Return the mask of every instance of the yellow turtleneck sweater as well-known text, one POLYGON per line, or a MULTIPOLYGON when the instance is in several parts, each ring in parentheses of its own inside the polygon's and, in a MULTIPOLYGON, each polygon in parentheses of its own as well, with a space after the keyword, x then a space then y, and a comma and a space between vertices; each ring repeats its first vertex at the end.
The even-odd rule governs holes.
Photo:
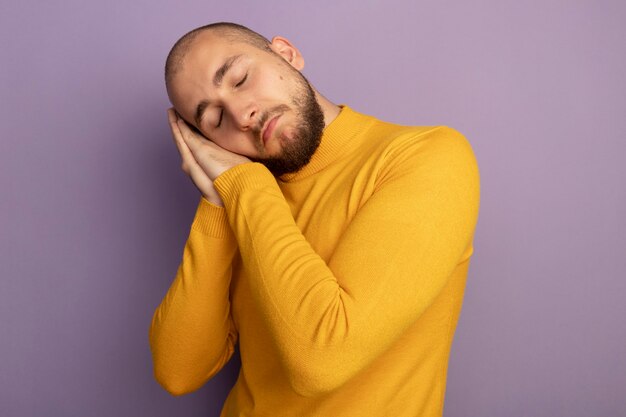
POLYGON ((173 395, 196 391, 225 365, 239 342, 242 370, 223 407, 221 416, 358 417, 442 416, 449 351, 461 307, 479 206, 479 174, 472 148, 462 134, 446 126, 408 127, 383 122, 343 106, 339 116, 326 127, 319 148, 301 171, 276 178, 260 163, 245 163, 227 170, 213 182, 226 208, 200 200, 177 274, 153 319, 149 335, 156 379, 173 395))

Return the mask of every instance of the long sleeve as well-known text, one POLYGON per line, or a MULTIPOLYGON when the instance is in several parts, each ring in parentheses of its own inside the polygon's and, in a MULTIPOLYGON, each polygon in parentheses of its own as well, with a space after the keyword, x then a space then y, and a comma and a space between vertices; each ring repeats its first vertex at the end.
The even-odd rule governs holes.
POLYGON ((375 191, 360 209, 343 234, 328 264, 315 252, 296 224, 289 207, 275 179, 265 167, 257 163, 248 163, 234 167, 220 175, 214 183, 221 196, 246 269, 255 305, 266 322, 282 361, 286 365, 293 390, 305 396, 319 395, 336 389, 363 369, 390 346, 428 307, 445 285, 448 278, 471 246, 478 215, 479 195, 479 178, 477 165, 469 143, 454 129, 442 127, 439 135, 427 141, 406 140, 386 154, 377 178, 375 191))
POLYGON ((229 289, 232 271, 231 266, 237 247, 236 242, 227 221, 225 210, 201 198, 196 213, 177 273, 167 293, 154 314, 149 334, 156 380, 168 391, 175 395, 185 394, 198 389, 224 366, 233 354, 238 335, 233 324, 230 312, 229 289))

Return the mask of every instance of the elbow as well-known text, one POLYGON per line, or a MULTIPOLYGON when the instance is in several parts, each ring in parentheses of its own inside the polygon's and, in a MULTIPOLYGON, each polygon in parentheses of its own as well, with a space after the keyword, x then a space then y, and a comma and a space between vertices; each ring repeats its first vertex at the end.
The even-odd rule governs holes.
POLYGON ((185 367, 178 363, 173 363, 157 356, 153 354, 153 375, 155 379, 162 388, 170 394, 174 396, 180 396, 194 392, 203 385, 203 381, 199 381, 188 372, 184 372, 185 367))
POLYGON ((179 377, 165 374, 159 371, 155 368, 154 376, 156 380, 163 389, 173 396, 180 396, 191 393, 195 391, 200 388, 200 386, 196 386, 189 383, 189 381, 179 377))
POLYGON ((191 393, 199 389, 218 372, 228 360, 232 353, 232 349, 227 349, 220 358, 215 361, 208 361, 203 364, 201 364, 196 355, 186 355, 181 353, 165 355, 153 353, 153 374, 156 381, 169 393, 174 396, 180 396, 191 393), (180 360, 188 356, 192 359, 180 360))
POLYGON ((177 397, 180 396, 193 392, 189 390, 183 385, 169 382, 165 382, 159 381, 159 383, 165 390, 166 391, 173 396, 177 397))
POLYGON ((153 373, 154 378, 160 386, 173 396, 181 396, 195 391, 198 387, 194 387, 189 383, 189 379, 176 370, 182 367, 177 367, 167 361, 160 355, 155 354, 155 346, 151 338, 153 373))

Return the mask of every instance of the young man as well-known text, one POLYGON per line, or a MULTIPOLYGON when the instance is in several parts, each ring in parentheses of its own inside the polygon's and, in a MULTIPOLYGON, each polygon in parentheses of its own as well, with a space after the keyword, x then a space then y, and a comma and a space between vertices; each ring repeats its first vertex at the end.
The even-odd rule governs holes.
POLYGON ((471 146, 459 132, 446 126, 408 127, 387 123, 326 100, 300 73, 305 63, 298 49, 282 36, 269 40, 239 25, 220 23, 196 29, 177 41, 166 62, 166 86, 174 108, 167 111, 173 136, 182 158, 182 167, 202 194, 176 277, 153 318, 150 334, 156 380, 174 396, 197 390, 226 364, 239 342, 242 370, 222 409, 222 416, 442 416, 449 351, 461 307, 479 206, 479 173, 471 146))

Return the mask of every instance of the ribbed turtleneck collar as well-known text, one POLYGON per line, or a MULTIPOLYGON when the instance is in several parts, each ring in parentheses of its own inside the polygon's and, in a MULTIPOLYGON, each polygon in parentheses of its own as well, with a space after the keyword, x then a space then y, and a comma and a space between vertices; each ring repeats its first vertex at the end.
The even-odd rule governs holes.
POLYGON ((323 132, 320 144, 308 164, 298 171, 294 173, 285 174, 280 177, 278 181, 285 182, 293 182, 305 178, 322 170, 334 161, 340 157, 356 143, 354 139, 366 130, 370 124, 374 122, 373 117, 356 112, 346 105, 340 105, 341 109, 337 117, 326 126, 323 132))

